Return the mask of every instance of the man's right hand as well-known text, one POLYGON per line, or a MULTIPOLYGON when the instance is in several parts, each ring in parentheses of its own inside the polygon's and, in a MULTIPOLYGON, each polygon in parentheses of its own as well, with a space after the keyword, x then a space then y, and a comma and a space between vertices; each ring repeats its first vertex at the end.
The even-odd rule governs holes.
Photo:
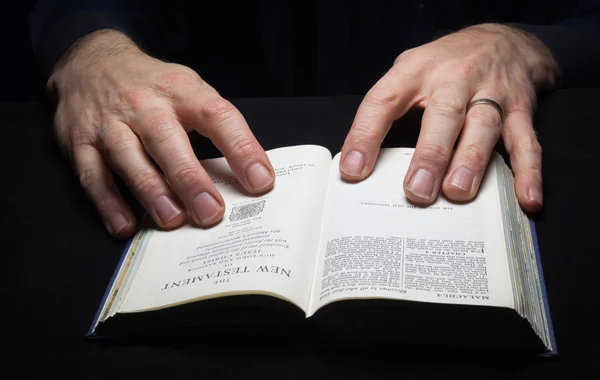
POLYGON ((184 223, 188 213, 196 223, 207 227, 222 219, 224 211, 224 201, 195 156, 186 133, 194 130, 209 138, 226 158, 239 182, 249 193, 260 193, 270 189, 274 182, 274 171, 266 154, 255 138, 242 115, 232 104, 220 97, 218 93, 192 70, 184 66, 164 62, 146 55, 129 39, 118 31, 102 30, 82 38, 62 58, 48 82, 48 89, 59 97, 55 121, 55 131, 59 145, 74 163, 82 186, 87 192, 103 219, 108 231, 115 236, 126 237, 134 232, 136 223, 134 215, 119 193, 113 179, 111 168, 124 180, 155 222, 162 228, 174 228, 184 223))

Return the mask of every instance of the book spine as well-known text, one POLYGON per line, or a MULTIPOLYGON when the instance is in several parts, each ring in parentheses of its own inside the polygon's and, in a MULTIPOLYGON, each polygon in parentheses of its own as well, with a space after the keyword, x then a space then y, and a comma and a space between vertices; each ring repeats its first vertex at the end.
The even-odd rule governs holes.
POLYGON ((546 352, 540 356, 555 356, 558 354, 556 341, 549 305, 547 294, 546 290, 545 281, 539 247, 536 229, 534 221, 530 217, 530 226, 536 260, 537 264, 544 308, 547 321, 548 328, 552 345, 552 351, 546 352))
POLYGON ((90 327, 86 335, 84 335, 88 338, 92 338, 96 337, 94 330, 98 322, 103 309, 106 302, 110 295, 111 291, 129 251, 130 248, 137 235, 128 241, 124 249, 123 250, 117 266, 107 287, 104 294, 90 327))

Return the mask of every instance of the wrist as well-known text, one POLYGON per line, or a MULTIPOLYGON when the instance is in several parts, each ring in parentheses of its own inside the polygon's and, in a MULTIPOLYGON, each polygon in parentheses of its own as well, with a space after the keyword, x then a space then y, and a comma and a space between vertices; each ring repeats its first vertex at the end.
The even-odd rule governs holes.
POLYGON ((54 67, 53 73, 49 79, 47 85, 51 87, 61 72, 68 68, 73 68, 87 70, 97 64, 106 63, 106 59, 115 58, 125 56, 129 57, 134 56, 139 56, 144 54, 131 39, 124 34, 116 30, 108 29, 103 29, 94 32, 82 37, 73 44, 61 57, 54 67))
POLYGON ((512 57, 521 61, 523 67, 532 83, 539 89, 554 88, 557 82, 559 75, 559 67, 557 62, 550 50, 542 41, 532 34, 517 27, 500 24, 481 24, 465 29, 477 33, 481 33, 497 42, 504 41, 507 48, 517 54, 506 54, 505 57, 512 57))

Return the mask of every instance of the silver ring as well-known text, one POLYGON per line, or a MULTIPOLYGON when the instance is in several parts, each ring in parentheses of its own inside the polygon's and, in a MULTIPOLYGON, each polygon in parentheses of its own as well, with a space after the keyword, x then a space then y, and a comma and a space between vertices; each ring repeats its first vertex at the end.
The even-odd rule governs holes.
POLYGON ((469 104, 466 111, 467 112, 473 107, 477 105, 487 105, 491 106, 497 110, 499 114, 501 119, 501 123, 504 123, 504 113, 502 107, 495 101, 491 99, 487 98, 481 98, 471 101, 469 104))

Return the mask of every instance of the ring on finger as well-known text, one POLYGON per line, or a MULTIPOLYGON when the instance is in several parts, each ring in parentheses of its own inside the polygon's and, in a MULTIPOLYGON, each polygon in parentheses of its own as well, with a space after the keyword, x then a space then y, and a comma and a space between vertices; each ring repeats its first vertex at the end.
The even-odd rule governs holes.
POLYGON ((487 105, 492 107, 497 110, 500 116, 500 120, 502 125, 504 121, 504 112, 500 104, 493 100, 488 98, 479 98, 471 101, 468 106, 466 112, 468 113, 471 108, 478 105, 487 105))

